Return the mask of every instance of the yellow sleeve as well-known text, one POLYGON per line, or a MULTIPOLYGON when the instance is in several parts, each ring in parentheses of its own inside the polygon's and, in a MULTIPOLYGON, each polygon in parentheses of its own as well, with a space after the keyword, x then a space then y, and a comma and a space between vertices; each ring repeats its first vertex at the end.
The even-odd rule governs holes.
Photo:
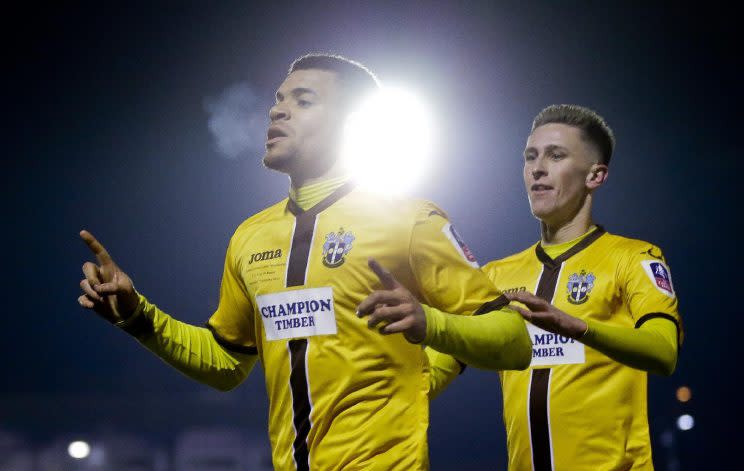
POLYGON ((177 321, 146 300, 141 294, 139 307, 133 316, 118 325, 124 330, 136 337, 139 342, 166 362, 190 378, 220 390, 227 391, 239 385, 247 376, 257 361, 257 355, 225 350, 208 329, 177 321))
MULTIPOLYGON (((502 294, 480 269, 474 256, 447 218, 444 212, 432 204, 426 204, 421 210, 412 234, 411 247, 411 265, 427 311, 428 304, 443 316, 459 317, 444 312, 468 316, 475 313, 481 314, 499 309, 508 303, 502 294)), ((480 351, 489 358, 480 358, 472 364, 493 369, 510 369, 529 364, 531 353, 529 338, 523 319, 517 313, 500 311, 498 316, 488 316, 484 317, 491 328, 487 331, 495 334, 495 338, 473 337, 474 329, 468 328, 470 319, 465 319, 464 327, 459 323, 453 322, 451 335, 457 338, 457 342, 447 342, 444 335, 436 335, 426 339, 424 343, 443 354, 451 355, 464 363, 470 363, 467 359, 477 358, 480 351), (509 343, 509 349, 494 357, 489 353, 509 343), (513 348, 516 344, 526 348, 513 348)), ((456 359, 437 356, 434 360, 430 357, 431 397, 435 397, 463 370, 456 359)), ((482 324, 483 320, 473 320, 475 326, 482 324)))
POLYGON ((501 296, 501 292, 496 288, 480 270, 474 256, 442 211, 432 204, 426 204, 421 210, 413 230, 410 246, 410 263, 424 302, 443 311, 458 314, 472 314, 486 304, 501 296))
POLYGON ((636 329, 609 325, 591 320, 587 321, 588 331, 579 339, 582 343, 595 349, 615 360, 630 367, 663 375, 671 375, 675 369, 678 355, 677 328, 675 324, 667 318, 657 317, 649 319, 636 329))
POLYGON ((434 399, 463 371, 464 365, 452 356, 439 352, 429 347, 425 347, 425 351, 430 365, 430 379, 429 400, 434 399))
POLYGON ((241 353, 256 353, 255 325, 253 318, 254 309, 253 304, 240 275, 237 258, 235 254, 239 250, 240 238, 236 234, 231 238, 226 254, 220 292, 219 304, 217 309, 210 318, 206 325, 212 332, 215 338, 221 345, 229 350, 241 353))
POLYGON ((464 363, 479 368, 491 370, 521 370, 527 368, 531 361, 532 347, 525 323, 518 313, 506 307, 477 316, 459 316, 446 313, 430 306, 423 305, 427 321, 427 329, 424 343, 436 350, 453 356, 464 363))
POLYGON ((672 283, 671 272, 659 248, 651 244, 641 247, 634 245, 630 256, 626 258, 626 264, 620 268, 619 276, 625 299, 635 323, 635 328, 613 326, 594 321, 587 321, 588 329, 580 341, 623 364, 642 370, 669 376, 675 370, 678 354, 678 350, 683 338, 683 332, 681 320, 678 310, 678 299, 672 283))
POLYGON ((671 272, 660 249, 652 244, 647 244, 640 249, 632 250, 631 256, 627 257, 625 266, 620 269, 620 282, 625 296, 625 300, 629 308, 636 327, 643 325, 648 319, 660 317, 667 318, 676 325, 679 344, 683 342, 684 334, 682 322, 678 309, 678 298, 672 282, 671 272))

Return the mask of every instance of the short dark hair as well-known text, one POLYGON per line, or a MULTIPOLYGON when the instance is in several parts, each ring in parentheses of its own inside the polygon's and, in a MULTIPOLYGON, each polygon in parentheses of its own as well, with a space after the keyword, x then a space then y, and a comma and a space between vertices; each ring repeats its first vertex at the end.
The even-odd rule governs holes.
POLYGON ((559 123, 579 128, 582 132, 582 136, 596 147, 600 155, 600 162, 608 166, 615 146, 614 134, 602 116, 590 109, 582 106, 569 104, 548 105, 533 120, 531 132, 543 125, 551 123, 559 123))
POLYGON ((298 70, 318 69, 335 72, 340 82, 344 101, 349 107, 357 100, 380 89, 380 82, 374 73, 361 63, 336 54, 324 53, 309 53, 294 60, 289 69, 288 74, 298 70))

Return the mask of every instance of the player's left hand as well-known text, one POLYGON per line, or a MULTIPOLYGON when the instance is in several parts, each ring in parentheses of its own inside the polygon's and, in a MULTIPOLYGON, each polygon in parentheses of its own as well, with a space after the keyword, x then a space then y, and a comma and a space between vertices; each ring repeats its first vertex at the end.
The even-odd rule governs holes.
POLYGON ((379 329, 380 333, 387 335, 402 332, 407 340, 412 343, 419 343, 424 340, 426 332, 426 317, 422 306, 412 293, 394 278, 392 274, 381 266, 376 260, 369 258, 368 265, 381 281, 384 290, 375 291, 359 304, 357 311, 359 317, 369 315, 368 325, 371 329, 379 324, 384 323, 379 329))
POLYGON ((588 328, 586 323, 582 320, 568 314, 541 298, 529 292, 522 291, 503 294, 511 301, 516 301, 526 305, 528 309, 512 304, 508 306, 519 313, 528 321, 534 325, 547 331, 571 338, 578 339, 582 337, 588 328))

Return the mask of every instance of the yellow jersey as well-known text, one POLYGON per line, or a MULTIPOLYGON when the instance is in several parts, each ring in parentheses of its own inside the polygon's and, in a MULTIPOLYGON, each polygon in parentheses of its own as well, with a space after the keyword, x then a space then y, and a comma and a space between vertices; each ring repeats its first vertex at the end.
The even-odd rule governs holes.
MULTIPOLYGON (((503 409, 510 471, 562 471, 653 470, 647 414, 647 373, 621 364, 576 340, 551 333, 527 324, 533 346, 533 361, 527 370, 500 372, 504 403, 503 409)), ((519 253, 487 264, 483 270, 502 292, 529 290, 572 316, 616 326, 638 327, 651 318, 668 318, 677 325, 679 343, 682 335, 682 326, 670 271, 659 248, 647 242, 611 235, 599 227, 553 260, 538 243, 519 253)))
POLYGON ((368 258, 373 257, 423 302, 447 312, 470 314, 501 295, 476 264, 474 258, 439 208, 427 201, 381 197, 345 184, 314 206, 304 211, 289 198, 251 217, 237 228, 228 246, 218 308, 207 325, 221 345, 232 351, 257 354, 263 366, 270 405, 269 433, 275 470, 428 470, 427 448, 429 367, 422 345, 409 344, 401 334, 384 336, 367 327, 367 320, 356 317, 356 306, 373 291, 383 287, 368 266, 368 258))

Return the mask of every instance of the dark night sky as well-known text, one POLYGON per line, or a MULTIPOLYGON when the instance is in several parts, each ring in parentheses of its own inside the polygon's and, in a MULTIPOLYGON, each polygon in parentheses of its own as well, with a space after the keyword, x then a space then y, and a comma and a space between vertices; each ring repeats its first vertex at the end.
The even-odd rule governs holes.
MULTIPOLYGON (((260 151, 239 159, 226 159, 217 153, 207 126, 206 101, 236 83, 248 83, 256 95, 256 110, 264 118, 291 59, 308 51, 334 51, 364 62, 384 80, 418 89, 436 111, 441 126, 434 168, 415 194, 432 199, 446 209, 482 263, 519 250, 536 241, 539 226, 530 215, 521 180, 521 154, 532 117, 547 104, 572 102, 595 108, 607 119, 619 139, 607 186, 600 191, 594 215, 609 231, 654 242, 663 248, 671 266, 687 334, 677 370, 671 378, 651 377, 649 399, 656 458, 663 465, 666 455, 657 438, 683 410, 697 419, 694 430, 678 436, 683 469, 696 469, 741 435, 732 418, 740 416, 733 385, 739 306, 733 299, 740 280, 734 221, 738 200, 733 182, 741 167, 735 153, 739 73, 732 70, 739 57, 729 13, 699 6, 692 10, 648 5, 644 2, 566 2, 337 2, 266 2, 264 7, 245 2, 142 3, 110 8, 96 4, 9 12, 5 21, 17 27, 5 35, 4 83, 10 110, 5 113, 3 190, 6 227, 4 234, 5 335, 0 350, 6 361, 0 397, 0 426, 36 437, 109 424, 157 432, 206 414, 182 415, 194 396, 215 403, 208 420, 247 423, 263 431, 266 399, 262 376, 258 370, 227 399, 183 378, 125 336, 77 306, 81 264, 90 257, 77 232, 85 227, 98 236, 147 297, 180 320, 202 324, 215 308, 225 248, 234 228, 244 219, 286 195, 287 179, 260 167, 260 151), (692 388, 693 400, 683 407, 675 402, 674 390, 684 383, 692 388), (146 423, 141 405, 160 409, 146 423)), ((477 463, 505 464, 498 379, 495 374, 469 370, 432 406, 431 451, 433 469, 479 469, 477 463)))

